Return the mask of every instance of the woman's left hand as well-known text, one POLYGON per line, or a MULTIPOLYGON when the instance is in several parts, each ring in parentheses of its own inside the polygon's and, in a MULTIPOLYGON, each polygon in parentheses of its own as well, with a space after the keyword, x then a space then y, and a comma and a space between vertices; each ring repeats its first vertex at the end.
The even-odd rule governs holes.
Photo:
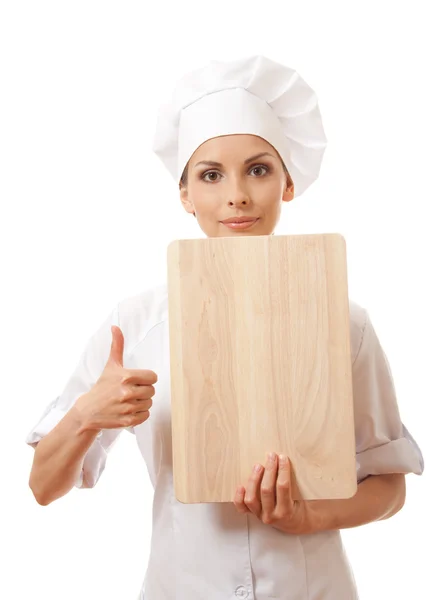
POLYGON ((239 513, 246 513, 251 512, 265 524, 271 525, 283 532, 296 535, 312 533, 316 530, 306 501, 293 499, 291 480, 292 469, 290 460, 282 455, 278 456, 271 452, 265 468, 261 465, 255 465, 246 488, 239 486, 235 496, 234 503, 239 513))

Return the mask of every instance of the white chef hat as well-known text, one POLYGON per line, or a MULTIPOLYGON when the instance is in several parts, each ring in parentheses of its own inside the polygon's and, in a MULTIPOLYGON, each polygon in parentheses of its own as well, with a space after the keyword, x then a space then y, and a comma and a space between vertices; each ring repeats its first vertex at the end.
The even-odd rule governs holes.
POLYGON ((315 93, 294 70, 261 56, 256 56, 229 62, 213 62, 184 76, 177 84, 172 100, 160 109, 154 141, 154 152, 158 155, 178 183, 187 163, 200 145, 212 138, 235 134, 251 134, 263 138, 273 146, 282 158, 293 180, 296 196, 300 195, 317 179, 327 142, 315 93))

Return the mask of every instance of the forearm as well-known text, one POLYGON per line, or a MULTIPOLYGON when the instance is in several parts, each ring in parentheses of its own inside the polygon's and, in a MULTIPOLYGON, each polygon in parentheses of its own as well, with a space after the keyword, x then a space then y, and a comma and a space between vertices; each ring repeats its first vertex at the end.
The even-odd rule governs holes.
POLYGON ((36 499, 39 504, 46 505, 63 496, 73 487, 80 474, 85 455, 96 438, 98 432, 94 430, 81 431, 81 419, 79 413, 73 407, 56 426, 53 430, 40 440, 36 447, 29 481, 29 485, 36 499))
POLYGON ((358 490, 352 498, 340 500, 315 500, 307 502, 309 514, 312 521, 312 528, 314 532, 330 530, 335 530, 360 526, 372 522, 389 518, 395 514, 403 507, 405 500, 405 476, 401 474, 386 474, 388 475, 370 476, 358 485, 358 490))

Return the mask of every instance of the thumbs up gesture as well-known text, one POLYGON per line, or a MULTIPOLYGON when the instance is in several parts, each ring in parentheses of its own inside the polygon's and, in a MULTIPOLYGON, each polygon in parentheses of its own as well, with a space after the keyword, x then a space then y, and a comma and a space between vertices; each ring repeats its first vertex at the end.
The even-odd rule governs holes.
POLYGON ((120 328, 112 325, 112 342, 109 356, 103 372, 91 390, 79 398, 74 405, 79 414, 82 422, 81 431, 103 429, 111 429, 136 426, 146 421, 149 417, 155 390, 153 386, 157 381, 157 376, 153 371, 136 369, 127 369, 123 367, 124 337, 120 328))

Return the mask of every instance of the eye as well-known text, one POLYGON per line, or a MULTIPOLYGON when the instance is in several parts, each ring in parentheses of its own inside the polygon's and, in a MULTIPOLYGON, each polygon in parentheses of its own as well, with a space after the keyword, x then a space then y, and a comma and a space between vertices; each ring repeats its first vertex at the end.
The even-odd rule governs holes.
POLYGON ((254 173, 255 177, 259 177, 265 175, 269 170, 269 168, 267 166, 263 165, 255 165, 250 171, 250 173, 254 173))
POLYGON ((220 177, 220 174, 216 171, 209 171, 204 173, 203 173, 201 177, 204 181, 213 183, 218 181, 220 177))

